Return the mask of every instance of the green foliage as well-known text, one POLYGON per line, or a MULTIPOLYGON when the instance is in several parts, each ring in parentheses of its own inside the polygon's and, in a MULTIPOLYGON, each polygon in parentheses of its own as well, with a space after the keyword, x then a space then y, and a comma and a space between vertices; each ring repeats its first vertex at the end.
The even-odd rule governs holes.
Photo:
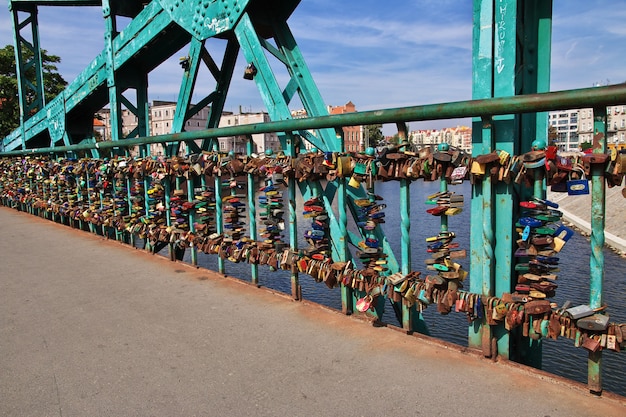
POLYGON ((582 151, 584 151, 591 148, 592 147, 592 143, 590 142, 583 142, 579 144, 582 151))
POLYGON ((393 136, 388 139, 388 143, 391 145, 397 145, 401 142, 399 134, 394 134, 393 136))
MULTIPOLYGON (((16 64, 14 48, 11 44, 0 49, 0 138, 4 137, 19 126, 20 122, 20 116, 16 64)), ((41 53, 44 90, 44 96, 47 103, 59 94, 65 87, 67 83, 59 73, 56 66, 61 60, 58 56, 52 55, 48 55, 46 51, 42 49, 41 53)), ((35 84, 36 76, 34 65, 26 71, 25 76, 30 83, 35 84)), ((26 92, 26 99, 28 103, 32 103, 35 99, 35 94, 31 89, 26 92)), ((28 48, 24 48, 24 62, 32 58, 32 53, 28 48)), ((34 109, 35 112, 40 109, 34 109)))
POLYGON ((366 136, 368 139, 368 143, 370 147, 377 147, 380 143, 384 141, 384 137, 382 131, 382 124, 376 124, 370 125, 365 126, 366 132, 366 136))

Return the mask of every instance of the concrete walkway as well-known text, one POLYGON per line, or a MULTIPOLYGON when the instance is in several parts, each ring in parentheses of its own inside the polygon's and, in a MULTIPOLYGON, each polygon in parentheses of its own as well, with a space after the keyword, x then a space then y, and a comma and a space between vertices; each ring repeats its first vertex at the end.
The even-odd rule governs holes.
MULTIPOLYGON (((606 197, 605 224, 605 243, 626 256, 626 200, 622 193, 623 187, 618 187, 608 188, 605 189, 606 197)), ((571 223, 576 227, 588 235, 591 233, 591 194, 570 196, 566 193, 557 193, 549 191, 547 195, 548 199, 559 204, 559 208, 564 214, 563 219, 571 223)))
POLYGON ((0 206, 0 416, 451 416, 624 416, 626 398, 612 396, 594 397, 585 388, 521 367, 493 362, 422 337, 412 337, 310 304, 293 301, 270 292, 134 250, 120 244, 0 206))

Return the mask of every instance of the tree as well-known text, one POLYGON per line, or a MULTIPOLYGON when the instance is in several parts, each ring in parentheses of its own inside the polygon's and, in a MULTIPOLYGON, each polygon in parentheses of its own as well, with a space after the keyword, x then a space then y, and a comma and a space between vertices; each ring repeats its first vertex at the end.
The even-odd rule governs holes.
POLYGON ((365 130, 367 140, 366 141, 366 146, 373 147, 377 147, 383 140, 384 142, 384 137, 382 133, 382 124, 374 124, 372 125, 366 125, 365 130))
MULTIPOLYGON (((6 136, 19 126, 20 122, 19 115, 20 115, 19 106, 18 87, 15 54, 13 45, 8 45, 0 50, 0 139, 6 136)), ((56 65, 62 60, 56 55, 48 55, 46 50, 41 50, 42 66, 44 82, 44 94, 46 102, 57 96, 65 87, 67 83, 59 73, 56 65)), ((35 70, 32 66, 26 72, 25 76, 31 83, 35 83, 35 70)), ((28 48, 24 48, 24 60, 28 60, 32 58, 33 54, 28 48)), ((35 99, 33 93, 27 95, 27 102, 31 102, 35 99)))
POLYGON ((549 145, 554 145, 558 137, 558 132, 556 126, 550 125, 548 128, 548 141, 549 145))

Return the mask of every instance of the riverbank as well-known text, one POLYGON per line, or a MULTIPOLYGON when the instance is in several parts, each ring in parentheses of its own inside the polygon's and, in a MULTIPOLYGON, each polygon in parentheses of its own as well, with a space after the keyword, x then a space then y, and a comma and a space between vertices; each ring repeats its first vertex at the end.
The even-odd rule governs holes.
MULTIPOLYGON (((622 194, 622 187, 615 187, 606 189, 605 233, 605 241, 607 246, 624 257, 626 257, 626 199, 622 194)), ((563 219, 570 224, 573 228, 577 229, 584 235, 588 236, 591 232, 591 226, 590 222, 591 214, 591 194, 587 195, 570 196, 566 193, 555 193, 548 191, 547 197, 549 200, 559 204, 559 208, 563 213, 563 219)))

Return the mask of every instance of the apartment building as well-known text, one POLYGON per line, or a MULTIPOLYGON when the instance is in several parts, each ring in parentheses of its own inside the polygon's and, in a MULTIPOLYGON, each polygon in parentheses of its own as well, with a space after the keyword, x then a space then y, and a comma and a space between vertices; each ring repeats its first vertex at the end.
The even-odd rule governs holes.
MULTIPOLYGON (((549 124, 557 129, 557 145, 561 151, 579 151, 582 143, 592 143, 594 132, 594 114, 593 109, 589 108, 584 109, 552 112, 549 113, 549 124)), ((626 105, 616 105, 607 107, 607 143, 609 147, 616 147, 620 149, 626 148, 626 105)))
MULTIPOLYGON (((176 102, 170 101, 153 101, 150 106, 149 115, 149 135, 156 136, 172 133, 174 118, 176 107, 176 102)), ((219 127, 266 122, 270 120, 267 112, 234 114, 230 112, 224 112, 220 118, 219 127)), ((254 152, 262 153, 269 149, 277 152, 281 149, 279 140, 275 133, 267 133, 265 134, 256 134, 252 136, 254 144, 254 152)), ((183 130, 188 131, 194 131, 206 129, 210 109, 208 105, 186 121, 183 130)), ((220 151, 227 152, 232 151, 246 153, 246 140, 242 137, 227 137, 218 139, 220 151)), ((129 137, 137 127, 139 119, 127 109, 122 109, 122 137, 129 137)), ((104 128, 98 126, 98 132, 104 140, 110 140, 111 134, 110 109, 104 108, 97 113, 96 118, 104 124, 104 128)), ((162 144, 150 144, 150 155, 165 155, 165 150, 162 144)))
POLYGON ((548 124, 556 129, 556 136, 555 143, 559 150, 564 151, 575 151, 579 149, 579 110, 569 110, 550 112, 548 116, 548 124))
POLYGON ((418 147, 437 145, 441 143, 447 143, 451 146, 459 148, 467 152, 471 152, 472 148, 472 128, 465 126, 457 126, 438 129, 427 129, 412 131, 409 132, 409 138, 410 142, 418 147))
MULTIPOLYGON (((240 110, 240 114, 235 114, 228 112, 223 113, 220 119, 219 127, 226 127, 249 124, 270 122, 269 114, 265 112, 253 113, 245 113, 240 110)), ((277 134, 273 132, 271 133, 261 133, 252 135, 252 139, 254 144, 254 152, 259 153, 264 153, 268 150, 272 150, 275 153, 279 152, 282 148, 277 134)), ((232 151, 243 154, 246 153, 247 139, 242 136, 229 137, 219 138, 219 150, 222 152, 228 152, 232 151)))

